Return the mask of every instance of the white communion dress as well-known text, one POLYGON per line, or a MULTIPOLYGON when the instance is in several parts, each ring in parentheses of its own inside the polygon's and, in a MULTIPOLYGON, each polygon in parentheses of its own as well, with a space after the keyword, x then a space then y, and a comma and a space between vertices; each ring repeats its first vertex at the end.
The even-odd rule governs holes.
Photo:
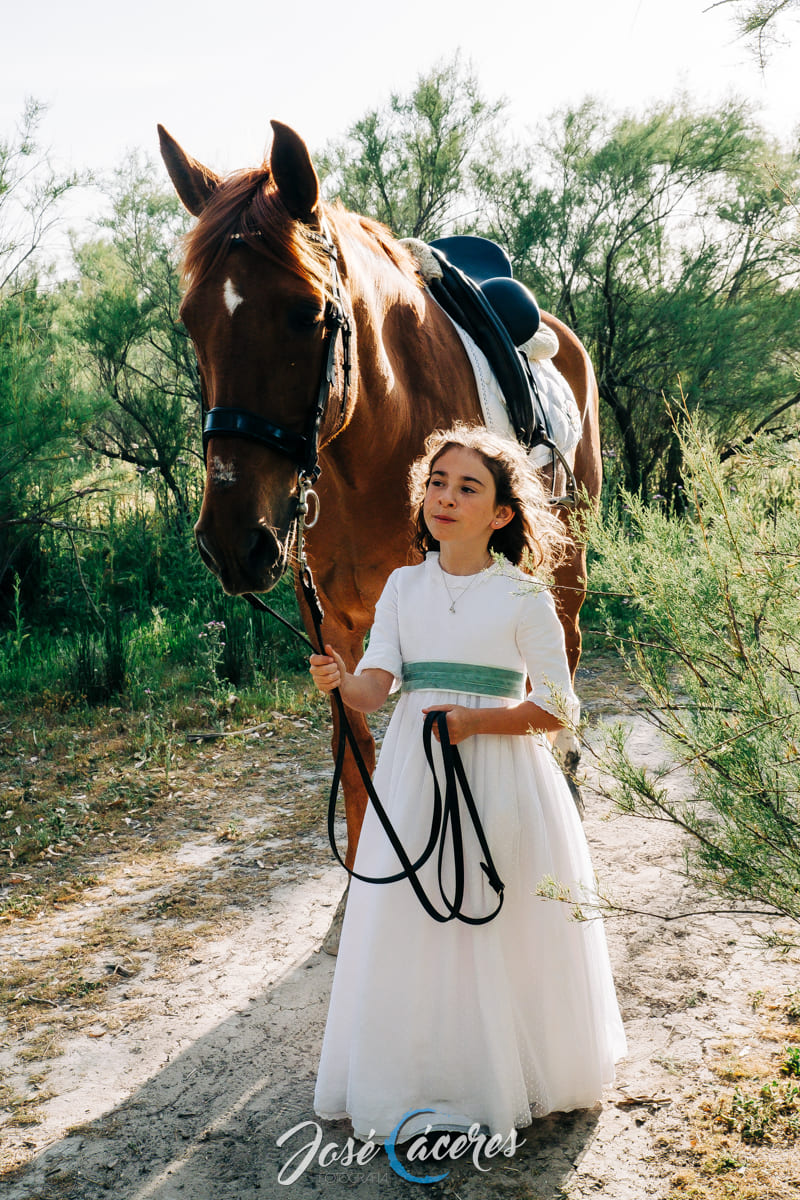
MULTIPOLYGON (((596 1105, 626 1049, 602 923, 592 902, 596 887, 587 845, 575 805, 543 735, 473 735, 458 746, 498 873, 506 886, 499 916, 487 924, 438 923, 425 912, 406 879, 383 886, 351 880, 315 1094, 315 1111, 325 1119, 351 1118, 356 1137, 384 1141, 402 1124, 399 1143, 425 1128, 463 1130, 476 1123, 504 1135, 546 1113, 596 1105)), ((393 572, 377 606, 368 648, 355 673, 375 667, 390 671, 403 689, 385 736, 374 778, 378 794, 412 860, 424 850, 430 830, 433 781, 423 750, 423 708, 440 703, 482 707, 515 704, 525 696, 525 675, 532 683, 527 697, 549 711, 578 713, 552 595, 508 563, 469 577, 444 576, 436 553, 429 553, 424 563, 393 572)), ((369 877, 395 874, 401 867, 372 805, 368 806, 354 867, 369 877)), ((479 863, 484 855, 465 827, 466 884, 463 912, 476 916, 492 912, 498 899, 479 863)), ((419 873, 441 912, 435 855, 419 873)))

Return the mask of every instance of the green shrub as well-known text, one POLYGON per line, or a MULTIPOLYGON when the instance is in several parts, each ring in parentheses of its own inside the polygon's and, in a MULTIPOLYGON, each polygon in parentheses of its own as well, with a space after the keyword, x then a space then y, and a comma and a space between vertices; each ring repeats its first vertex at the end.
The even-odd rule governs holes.
POLYGON ((637 766, 628 754, 626 729, 618 725, 609 738, 603 764, 613 778, 611 793, 623 809, 646 817, 674 821, 692 835, 691 875, 718 895, 761 904, 767 911, 800 918, 800 460, 797 443, 760 439, 725 465, 683 410, 676 419, 685 459, 686 516, 677 519, 626 494, 621 511, 602 518, 587 518, 585 532, 593 552, 592 587, 610 639, 619 647, 631 677, 645 693, 645 717, 673 749, 676 765, 655 773, 637 766), (677 766, 689 767, 693 781, 693 793, 683 798, 670 792, 664 781, 677 766))
MULTIPOLYGON (((95 514, 97 529, 89 536, 68 537, 50 529, 41 544, 41 590, 25 594, 17 578, 4 624, 0 613, 0 688, 10 704, 44 698, 45 705, 63 709, 125 695, 134 707, 151 708, 155 697, 200 691, 209 694, 243 688, 269 691, 274 681, 305 669, 305 647, 274 619, 252 609, 240 598, 226 596, 195 553, 190 525, 174 515, 160 513, 143 492, 127 503, 118 496, 95 514)), ((283 578, 268 599, 273 607, 299 628, 301 623, 291 578, 283 578)))

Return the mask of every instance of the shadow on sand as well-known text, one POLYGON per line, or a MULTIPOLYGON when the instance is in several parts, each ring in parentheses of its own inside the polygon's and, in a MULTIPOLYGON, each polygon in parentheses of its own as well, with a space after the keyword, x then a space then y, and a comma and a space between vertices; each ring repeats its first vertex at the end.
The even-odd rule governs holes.
MULTIPOLYGON (((5 1200, 262 1200, 288 1196, 324 1196, 328 1200, 387 1200, 414 1195, 429 1197, 459 1196, 460 1200, 556 1200, 593 1136, 600 1110, 550 1116, 520 1132, 524 1141, 513 1157, 480 1158, 488 1172, 479 1171, 468 1154, 454 1161, 407 1164, 416 1176, 448 1174, 445 1180, 420 1187, 398 1176, 382 1148, 368 1163, 320 1165, 318 1154, 289 1185, 278 1180, 289 1159, 317 1134, 312 1104, 316 1068, 333 967, 330 957, 314 953, 293 968, 270 989, 176 1056, 119 1106, 98 1119, 76 1127, 2 1182, 5 1200), (304 1122, 311 1123, 278 1147, 276 1139, 304 1122)), ((346 1121, 322 1125, 321 1147, 334 1143, 344 1151, 350 1131, 346 1121)))

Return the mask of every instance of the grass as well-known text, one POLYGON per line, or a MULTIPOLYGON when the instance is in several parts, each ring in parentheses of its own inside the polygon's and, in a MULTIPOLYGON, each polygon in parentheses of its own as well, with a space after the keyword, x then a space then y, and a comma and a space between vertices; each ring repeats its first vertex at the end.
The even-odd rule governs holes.
POLYGON ((784 1057, 780 1067, 781 1074, 797 1077, 800 1076, 800 1046, 796 1045, 788 1045, 784 1047, 784 1057))
POLYGON ((781 1001, 769 1000, 760 989, 754 1011, 770 1010, 754 1042, 754 1052, 743 1057, 732 1044, 721 1044, 708 1065, 724 1088, 711 1088, 685 1117, 681 1132, 674 1138, 662 1137, 657 1145, 676 1166, 667 1200, 796 1200, 800 1183, 800 1085, 794 1074, 800 1067, 800 1046, 785 1043, 787 1029, 796 1019, 797 992, 791 992, 781 1001), (781 1049, 768 1050, 783 1041, 781 1049))
MULTIPOLYGON (((40 898, 37 878, 22 879, 34 864, 61 862, 72 892, 91 885, 92 875, 69 868, 87 857, 83 852, 88 844, 102 839, 145 842, 159 822, 159 811, 190 766, 208 760, 209 752, 186 741, 188 730, 230 731, 262 723, 265 715, 276 723, 281 718, 307 722, 306 729, 327 724, 327 706, 302 679, 225 697, 175 700, 158 710, 140 711, 121 704, 59 711, 43 703, 28 709, 12 702, 0 707, 0 871, 33 886, 0 901, 0 914, 29 915, 40 898)), ((222 740, 204 744, 211 747, 224 744, 222 740)), ((51 899, 56 899, 56 887, 50 889, 51 899)))
POLYGON ((800 1087, 793 1083, 770 1080, 764 1083, 747 1086, 736 1087, 732 1096, 721 1098, 714 1122, 728 1131, 737 1133, 743 1143, 768 1143, 785 1145, 795 1141, 800 1131, 800 1087))
POLYGON ((796 989, 788 992, 785 1002, 785 1010, 787 1019, 791 1022, 800 1022, 800 989, 796 989))
POLYGON ((6 1110, 10 1115, 9 1124, 14 1127, 26 1127, 38 1124, 42 1120, 41 1105, 51 1098, 50 1092, 38 1091, 31 1095, 23 1095, 10 1085, 0 1082, 0 1110, 6 1110))
MULTIPOLYGON (((323 828, 325 780, 330 774, 327 703, 302 681, 236 697, 236 703, 177 705, 159 714, 138 712, 118 705, 59 713, 39 707, 19 715, 5 707, 0 720, 0 922, 9 925, 58 910, 66 914, 89 897, 102 876, 107 882, 115 864, 133 866, 149 890, 161 865, 157 899, 149 901, 148 918, 200 924, 215 920, 234 901, 224 880, 218 888, 199 871, 184 868, 178 877, 169 875, 175 851, 188 839, 216 838, 221 846, 240 853, 250 850, 268 871, 290 862, 302 839, 323 828), (237 736, 206 742, 187 742, 187 729, 231 732, 259 724, 258 739, 237 736), (240 795, 259 775, 262 795, 251 804, 240 795), (288 786, 292 792, 291 805, 284 806, 288 786)), ((46 961, 24 970, 27 987, 12 966, 1 994, 11 1011, 75 996, 97 994, 109 985, 103 969, 91 973, 91 954, 108 945, 135 957, 138 947, 124 938, 127 916, 119 922, 82 929, 82 963, 56 974, 46 961)), ((254 880, 248 881, 254 897, 265 890, 254 880)))
MULTIPOLYGON (((185 701, 196 695, 218 700, 233 688, 268 691, 276 683, 304 669, 306 648, 269 617, 251 610, 241 599, 224 595, 205 569, 184 553, 176 569, 187 572, 183 593, 175 591, 168 579, 162 579, 163 597, 137 595, 133 575, 127 592, 107 577, 98 564, 91 613, 68 606, 60 610, 58 602, 27 616, 17 587, 10 614, 0 621, 0 694, 31 702, 49 712, 64 713, 112 703, 118 698, 135 709, 162 709, 175 696, 185 701)), ((301 623, 291 580, 283 579, 269 598, 274 608, 298 627, 301 623)))
POLYGON ((6 705, 0 717, 0 922, 0 1006, 4 1019, 2 1041, 14 1050, 14 1064, 0 1098, 0 1124, 34 1125, 43 1118, 46 1074, 68 1038, 77 1033, 97 1038, 150 1017, 147 1000, 149 980, 169 980, 212 941, 251 920, 254 909, 268 905, 270 893, 288 879, 316 870, 325 833, 327 786, 331 771, 328 706, 303 677, 296 682, 212 702, 206 698, 145 713, 120 703, 61 712, 38 704, 31 711, 6 705), (205 742, 187 742, 187 732, 211 729, 236 735, 205 742), (239 736, 236 731, 260 725, 257 737, 239 736))

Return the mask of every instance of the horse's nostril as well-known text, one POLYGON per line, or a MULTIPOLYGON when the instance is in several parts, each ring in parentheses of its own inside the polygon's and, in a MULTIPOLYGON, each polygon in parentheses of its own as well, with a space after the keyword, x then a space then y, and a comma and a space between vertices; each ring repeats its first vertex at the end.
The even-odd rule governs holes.
POLYGON ((247 540, 246 557, 248 567, 254 577, 260 577, 264 571, 272 568, 280 557, 280 548, 276 538, 263 527, 259 527, 251 532, 247 540))
POLYGON ((210 544, 203 532, 197 531, 195 535, 197 547, 201 557, 206 565, 215 574, 219 574, 219 567, 210 544))

